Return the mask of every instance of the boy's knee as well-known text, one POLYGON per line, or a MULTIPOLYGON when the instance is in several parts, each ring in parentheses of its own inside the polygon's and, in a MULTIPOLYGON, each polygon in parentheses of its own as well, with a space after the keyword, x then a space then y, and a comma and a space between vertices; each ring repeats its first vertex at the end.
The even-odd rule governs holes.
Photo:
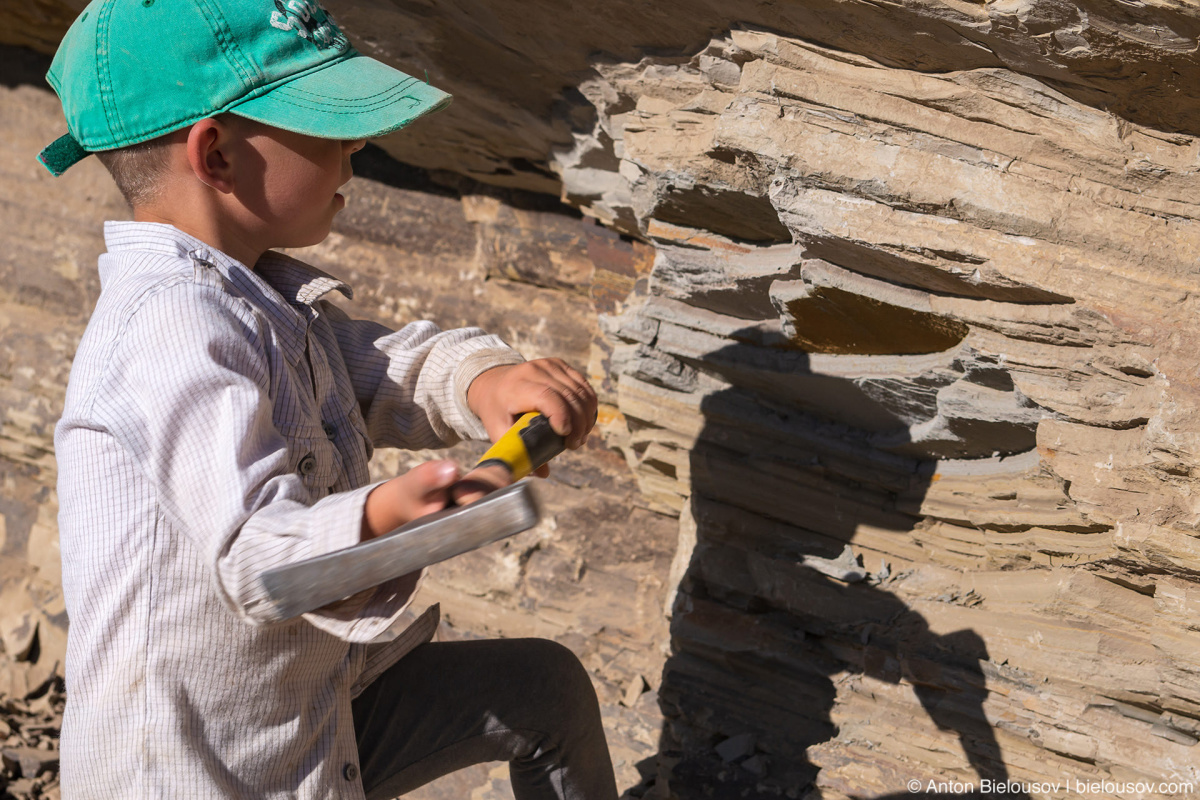
POLYGON ((577 656, 567 647, 548 639, 527 639, 531 662, 537 664, 544 676, 544 684, 567 705, 572 705, 585 709, 597 706, 596 694, 589 674, 577 656))

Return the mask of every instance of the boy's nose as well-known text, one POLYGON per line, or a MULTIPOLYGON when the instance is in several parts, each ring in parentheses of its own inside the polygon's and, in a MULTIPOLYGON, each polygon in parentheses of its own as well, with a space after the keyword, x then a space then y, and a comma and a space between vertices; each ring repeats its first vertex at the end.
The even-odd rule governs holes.
POLYGON ((352 154, 358 152, 366 145, 366 139, 361 139, 359 140, 345 140, 344 145, 348 152, 352 154))

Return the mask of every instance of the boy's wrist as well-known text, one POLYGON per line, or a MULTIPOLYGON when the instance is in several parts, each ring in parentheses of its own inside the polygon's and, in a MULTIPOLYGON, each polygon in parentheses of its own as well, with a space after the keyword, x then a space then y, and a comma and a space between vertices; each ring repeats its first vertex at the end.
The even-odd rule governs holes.
POLYGON ((395 516, 394 489, 391 485, 393 481, 389 480, 379 484, 368 493, 364 503, 362 517, 361 540, 365 541, 375 538, 397 526, 393 522, 395 516))
POLYGON ((525 359, 517 352, 497 340, 501 346, 483 348, 470 353, 462 360, 456 369, 455 382, 456 400, 463 427, 458 433, 465 439, 490 439, 491 430, 487 424, 491 398, 495 396, 495 388, 487 386, 506 369, 524 363, 525 359))
POLYGON ((493 383, 506 371, 514 366, 510 364, 490 367, 481 372, 472 380, 467 389, 466 396, 468 410, 483 421, 490 410, 490 401, 494 392, 493 383))

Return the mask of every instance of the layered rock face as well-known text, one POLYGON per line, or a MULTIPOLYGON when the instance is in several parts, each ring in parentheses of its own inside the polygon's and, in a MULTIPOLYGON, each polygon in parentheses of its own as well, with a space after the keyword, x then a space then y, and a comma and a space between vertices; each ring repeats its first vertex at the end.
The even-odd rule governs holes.
MULTIPOLYGON (((496 185, 553 194, 611 229, 606 232, 524 198, 376 173, 317 260, 332 271, 377 287, 359 295, 360 311, 391 323, 416 316, 495 327, 530 354, 586 359, 605 400, 604 435, 637 476, 636 493, 612 457, 597 451, 569 464, 549 500, 553 524, 436 572, 425 601, 442 600, 455 634, 549 635, 574 647, 597 678, 623 785, 633 797, 905 797, 911 781, 942 796, 997 785, 1037 797, 1200 797, 1200 552, 1195 474, 1200 452, 1200 330, 1194 289, 1200 248, 1200 76, 1197 9, 1178 3, 855 1, 559 4, 359 1, 330 4, 361 48, 455 93, 450 110, 379 143, 396 158, 496 185)), ((21 245, 54 270, 28 270, 16 255, 6 265, 3 466, 8 567, 54 644, 62 607, 53 585, 52 462, 47 444, 66 364, 96 285, 80 251, 97 246, 57 218, 58 201, 17 173, 37 247, 21 245), (42 305, 66 323, 30 335, 42 305)), ((8 39, 49 49, 78 0, 40 0, 18 13, 8 39)), ((484 774, 443 796, 504 797, 503 780, 484 774)), ((13 123, 11 129, 47 142, 56 125, 13 123)), ((380 475, 408 461, 379 461, 380 475)))
POLYGON ((665 741, 683 762, 663 772, 678 796, 691 796, 705 782, 790 795, 813 780, 827 797, 884 793, 934 775, 968 781, 1193 781, 1200 714, 1197 690, 1197 505, 1192 478, 1197 451, 1196 304, 1191 293, 1200 245, 1196 138, 1144 128, 1082 104, 1027 76, 994 67, 935 74, 886 68, 874 60, 774 34, 745 30, 714 40, 693 59, 604 65, 581 90, 598 108, 597 127, 559 160, 567 198, 615 227, 640 232, 658 247, 648 289, 607 322, 617 403, 629 424, 619 441, 657 507, 682 512, 670 657, 661 691, 672 719, 665 741))

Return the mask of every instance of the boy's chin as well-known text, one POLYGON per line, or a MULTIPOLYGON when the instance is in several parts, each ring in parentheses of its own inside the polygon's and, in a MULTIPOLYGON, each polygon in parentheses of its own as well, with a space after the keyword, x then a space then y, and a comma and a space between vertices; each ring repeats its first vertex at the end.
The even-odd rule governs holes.
POLYGON ((329 235, 331 231, 331 222, 324 225, 317 225, 303 231, 297 232, 294 236, 290 237, 286 244, 276 245, 276 247, 293 248, 301 248, 314 246, 323 242, 329 235))

